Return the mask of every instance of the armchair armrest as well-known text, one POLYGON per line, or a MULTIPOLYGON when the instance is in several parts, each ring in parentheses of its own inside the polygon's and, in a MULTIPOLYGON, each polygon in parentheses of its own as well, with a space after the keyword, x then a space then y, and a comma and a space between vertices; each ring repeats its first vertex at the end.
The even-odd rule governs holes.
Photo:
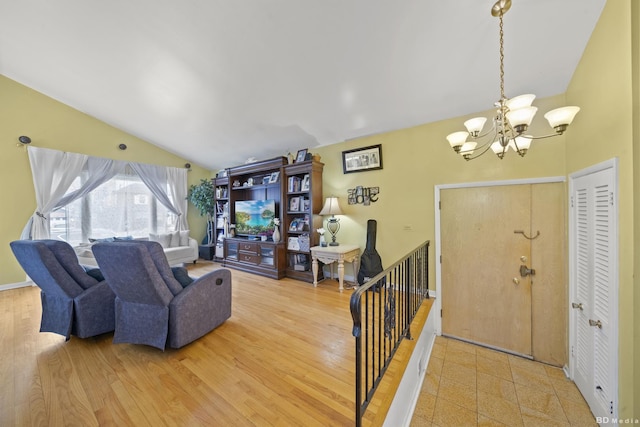
POLYGON ((179 348, 204 335, 218 326, 231 316, 231 270, 221 268, 202 276, 189 285, 179 294, 174 297, 169 306, 169 338, 168 343, 170 347, 179 348))

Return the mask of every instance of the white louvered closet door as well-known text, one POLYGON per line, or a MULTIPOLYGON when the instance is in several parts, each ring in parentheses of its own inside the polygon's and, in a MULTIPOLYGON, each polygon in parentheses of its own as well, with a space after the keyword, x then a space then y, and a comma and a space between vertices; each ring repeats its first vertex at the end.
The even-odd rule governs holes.
POLYGON ((571 311, 573 316, 571 354, 574 380, 596 417, 610 417, 615 414, 617 390, 617 269, 617 255, 615 170, 610 167, 572 179, 571 207, 573 220, 571 225, 572 255, 571 263, 572 277, 571 311))

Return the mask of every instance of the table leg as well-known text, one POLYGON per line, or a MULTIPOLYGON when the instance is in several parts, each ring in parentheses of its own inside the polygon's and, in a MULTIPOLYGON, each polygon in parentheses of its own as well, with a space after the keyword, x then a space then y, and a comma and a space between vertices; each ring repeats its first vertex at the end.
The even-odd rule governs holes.
POLYGON ((316 257, 313 257, 312 261, 313 281, 313 286, 316 287, 317 287, 318 267, 318 261, 316 257))
POLYGON ((344 278, 344 261, 342 258, 338 260, 338 267, 339 287, 339 291, 342 292, 344 288, 343 286, 344 278))
POLYGON ((352 263, 354 270, 354 286, 356 289, 359 285, 358 281, 359 265, 359 256, 356 256, 352 262, 352 263))

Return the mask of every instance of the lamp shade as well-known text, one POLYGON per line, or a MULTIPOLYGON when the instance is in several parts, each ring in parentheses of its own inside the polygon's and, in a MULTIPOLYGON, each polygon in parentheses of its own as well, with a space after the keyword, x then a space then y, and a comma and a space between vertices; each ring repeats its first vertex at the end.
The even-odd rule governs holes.
POLYGON ((575 116, 580 110, 580 108, 576 106, 568 106, 548 111, 544 116, 548 121, 551 127, 554 128, 564 125, 570 125, 572 122, 575 116))
POLYGON ((449 141, 451 147, 458 147, 462 146, 465 142, 468 135, 469 135, 468 132, 460 131, 449 134, 447 137, 448 142, 449 141))
POLYGON ((509 146, 510 145, 507 145, 503 147, 500 141, 496 141, 492 143, 490 147, 491 149, 495 154, 504 153, 508 150, 509 146))
POLYGON ((532 103, 536 96, 533 94, 523 94, 525 95, 520 95, 513 98, 507 100, 506 103, 507 108, 512 111, 522 108, 531 106, 532 103))
POLYGON ((509 111, 506 115, 508 122, 514 127, 524 125, 529 126, 531 123, 537 111, 537 107, 529 106, 509 111))
POLYGON ((515 151, 524 150, 522 149, 527 150, 530 148, 532 140, 531 138, 523 137, 516 137, 515 139, 514 146, 512 147, 515 151))
POLYGON ((477 143, 472 141, 473 142, 468 142, 464 143, 461 149, 460 154, 464 156, 465 155, 472 155, 477 145, 477 143))
POLYGON ((464 122, 464 126, 465 126, 469 134, 477 136, 482 130, 487 119, 486 117, 477 117, 468 120, 464 122))
POLYGON ((324 216, 329 215, 341 215, 343 214, 340 207, 338 202, 338 198, 334 197, 328 197, 325 202, 323 207, 319 214, 324 216))

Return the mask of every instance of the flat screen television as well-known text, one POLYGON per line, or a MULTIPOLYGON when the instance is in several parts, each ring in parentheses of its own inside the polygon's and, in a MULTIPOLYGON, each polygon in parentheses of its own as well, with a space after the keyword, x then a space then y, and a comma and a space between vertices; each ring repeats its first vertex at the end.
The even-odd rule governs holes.
POLYGON ((257 235, 262 233, 269 234, 273 232, 276 207, 275 200, 268 199, 266 200, 248 200, 235 202, 235 225, 236 235, 257 235))

